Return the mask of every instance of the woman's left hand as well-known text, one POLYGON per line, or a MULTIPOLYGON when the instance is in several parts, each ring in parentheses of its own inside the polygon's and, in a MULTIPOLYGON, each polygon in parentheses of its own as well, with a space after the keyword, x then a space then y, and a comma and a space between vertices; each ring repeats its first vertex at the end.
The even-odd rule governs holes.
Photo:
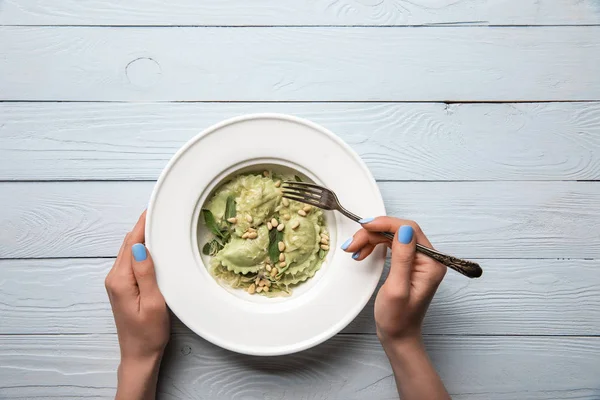
POLYGON ((144 212, 133 229, 125 238, 113 267, 106 277, 105 284, 112 308, 116 325, 121 353, 121 361, 118 374, 119 381, 116 399, 154 399, 158 372, 164 350, 169 340, 170 332, 169 313, 163 297, 158 288, 153 261, 144 245, 145 235, 145 221, 146 213, 144 212))

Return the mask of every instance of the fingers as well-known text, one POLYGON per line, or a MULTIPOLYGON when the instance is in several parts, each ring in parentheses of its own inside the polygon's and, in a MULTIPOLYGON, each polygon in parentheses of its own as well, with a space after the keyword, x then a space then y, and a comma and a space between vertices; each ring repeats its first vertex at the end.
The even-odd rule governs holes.
POLYGON ((374 219, 365 219, 362 225, 363 229, 357 231, 353 237, 348 239, 340 248, 345 251, 353 254, 353 258, 358 261, 362 260, 370 254, 378 244, 384 243, 391 247, 393 243, 389 240, 378 232, 397 232, 400 227, 404 225, 413 227, 413 233, 417 242, 432 248, 432 245, 422 231, 418 224, 413 221, 389 217, 379 217, 374 219))
POLYGON ((391 268, 386 283, 390 283, 393 288, 397 291, 396 295, 399 297, 406 297, 410 294, 411 275, 415 258, 416 242, 416 237, 414 228, 409 225, 401 225, 397 231, 392 245, 391 268))
POLYGON ((105 280, 105 286, 111 300, 114 296, 123 297, 137 296, 139 290, 137 286, 136 281, 132 267, 132 259, 131 246, 135 243, 134 239, 144 239, 145 222, 146 212, 144 211, 132 231, 127 234, 124 239, 114 264, 112 268, 109 272, 105 280))
POLYGON ((132 258, 132 264, 133 270, 142 299, 158 296, 162 297, 158 288, 154 266, 154 264, 150 255, 145 246, 141 243, 136 243, 131 248, 132 258))
POLYGON ((381 243, 389 243, 389 239, 377 233, 370 232, 364 229, 360 229, 362 230, 357 231, 354 236, 350 238, 341 246, 342 250, 350 253, 354 253, 358 251, 363 249, 365 246, 369 245, 373 247, 381 243))
POLYGON ((372 253, 375 248, 375 245, 369 244, 368 244, 359 250, 358 250, 352 254, 352 258, 357 261, 361 261, 367 257, 372 253))
POLYGON ((417 242, 432 248, 431 244, 417 223, 413 221, 390 217, 382 216, 372 220, 368 219, 363 220, 362 227, 369 232, 389 232, 396 233, 401 226, 406 225, 411 226, 417 242))
POLYGON ((128 239, 130 235, 129 231, 124 238, 123 242, 121 246, 117 255, 117 260, 121 258, 123 253, 127 246, 128 239))
POLYGON ((146 211, 144 211, 139 218, 136 224, 129 235, 130 237, 129 239, 131 244, 140 243, 145 243, 145 231, 146 215, 146 211))
POLYGON ((145 243, 145 231, 146 211, 143 211, 132 231, 127 234, 124 240, 123 245, 120 251, 115 264, 113 268, 121 273, 130 273, 131 263, 131 253, 130 249, 133 244, 138 243, 145 243))

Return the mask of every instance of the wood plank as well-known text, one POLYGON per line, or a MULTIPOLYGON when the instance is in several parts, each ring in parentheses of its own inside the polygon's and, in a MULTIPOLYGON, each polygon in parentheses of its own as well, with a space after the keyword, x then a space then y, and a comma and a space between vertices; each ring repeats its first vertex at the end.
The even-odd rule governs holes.
MULTIPOLYGON (((398 399, 390 367, 377 339, 371 335, 341 335, 312 350, 286 357, 260 358, 243 356, 220 349, 191 334, 173 336, 161 370, 158 399, 303 399, 346 400, 372 398, 377 399, 398 399)), ((484 399, 519 400, 584 399, 597 398, 600 392, 597 376, 597 366, 600 355, 600 338, 473 337, 469 338, 436 336, 425 339, 433 361, 454 399, 484 399)), ((13 399, 86 397, 109 398, 114 395, 118 357, 117 338, 113 335, 86 336, 0 336, 0 397, 13 399)))
POLYGON ((47 0, 6 0, 0 13, 0 25, 215 25, 219 26, 232 25, 393 25, 399 26, 433 24, 472 25, 563 25, 600 24, 600 7, 592 0, 571 1, 565 0, 511 0, 459 1, 433 0, 364 2, 349 0, 338 1, 330 0, 303 1, 285 0, 254 0, 250 2, 238 0, 221 0, 217 2, 202 2, 191 0, 178 0, 167 3, 130 0, 125 7, 119 0, 99 0, 89 1, 65 0, 58 2, 47 0))
MULTIPOLYGON (((479 260, 485 267, 485 276, 474 282, 450 271, 438 291, 425 320, 424 333, 444 335, 596 335, 600 330, 600 298, 595 294, 600 277, 600 260, 479 260)), ((73 334, 114 333, 115 329, 112 315, 103 284, 105 276, 113 263, 113 259, 54 259, 50 260, 0 260, 0 334, 73 334)), ((343 331, 347 334, 374 334, 373 298, 354 322, 343 331)), ((181 334, 190 331, 174 317, 173 331, 181 334)))
POLYGON ((330 129, 352 146, 368 165, 377 180, 585 180, 600 179, 600 103, 451 104, 435 103, 190 103, 144 104, 126 103, 0 103, 0 180, 154 180, 178 148, 204 128, 232 116, 266 111, 293 114, 315 121, 330 129))
MULTIPOLYGON (((597 229, 600 224, 600 190, 597 182, 382 182, 380 186, 389 214, 417 220, 438 249, 467 258, 589 258, 600 257, 600 236, 597 229)), ((116 255, 122 239, 146 206, 153 187, 153 182, 20 182, 0 184, 0 258, 61 257, 103 257, 116 255)))
POLYGON ((395 28, 197 28, 0 27, 0 77, 0 100, 150 101, 154 100, 247 101, 361 101, 487 101, 600 100, 600 80, 596 79, 595 66, 600 64, 600 26, 581 27, 497 28, 484 27, 399 29, 395 28))

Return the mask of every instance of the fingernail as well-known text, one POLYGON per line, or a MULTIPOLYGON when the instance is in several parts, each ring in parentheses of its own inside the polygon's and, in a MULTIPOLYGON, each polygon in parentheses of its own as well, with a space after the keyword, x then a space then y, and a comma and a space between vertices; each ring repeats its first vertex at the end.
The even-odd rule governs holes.
POLYGON ((412 241, 413 235, 413 228, 409 225, 404 225, 399 228, 398 233, 398 240, 399 242, 404 244, 408 244, 412 241))
POLYGON ((134 259, 138 262, 146 260, 147 256, 147 254, 146 249, 144 245, 140 243, 139 243, 132 245, 132 251, 134 259))
POLYGON ((368 217, 370 218, 364 218, 359 220, 358 222, 361 224, 366 224, 371 222, 375 219, 372 217, 368 217))
POLYGON ((356 260, 357 259, 360 257, 360 251, 355 252, 352 256, 352 258, 356 260))
POLYGON ((349 247, 353 240, 353 238, 349 238, 341 245, 341 249, 343 250, 347 250, 348 246, 349 247))

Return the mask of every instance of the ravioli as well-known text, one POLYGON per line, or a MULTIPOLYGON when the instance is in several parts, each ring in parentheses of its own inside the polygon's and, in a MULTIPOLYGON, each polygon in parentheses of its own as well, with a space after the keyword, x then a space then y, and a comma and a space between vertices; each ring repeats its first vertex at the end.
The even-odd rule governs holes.
POLYGON ((267 249, 269 242, 269 236, 267 227, 263 225, 257 230, 258 236, 255 240, 249 240, 238 237, 232 237, 231 241, 226 244, 221 251, 220 250, 214 258, 230 271, 237 273, 246 274, 250 272, 257 272, 260 268, 262 263, 266 262, 267 256, 267 249))
POLYGON ((214 237, 201 248, 204 253, 211 256, 211 274, 219 281, 232 287, 246 290, 251 294, 259 294, 271 297, 291 294, 293 286, 312 278, 320 268, 329 250, 329 237, 322 210, 294 201, 282 198, 281 181, 294 180, 295 176, 282 176, 266 171, 262 174, 250 174, 240 175, 219 187, 206 205, 203 212, 211 215, 204 220, 214 237))
POLYGON ((320 227, 312 218, 295 215, 290 221, 290 225, 298 223, 297 229, 288 229, 284 231, 283 240, 286 246, 285 254, 287 259, 290 264, 288 271, 294 274, 311 265, 306 261, 312 261, 319 250, 320 242, 320 237, 319 235, 320 227))

